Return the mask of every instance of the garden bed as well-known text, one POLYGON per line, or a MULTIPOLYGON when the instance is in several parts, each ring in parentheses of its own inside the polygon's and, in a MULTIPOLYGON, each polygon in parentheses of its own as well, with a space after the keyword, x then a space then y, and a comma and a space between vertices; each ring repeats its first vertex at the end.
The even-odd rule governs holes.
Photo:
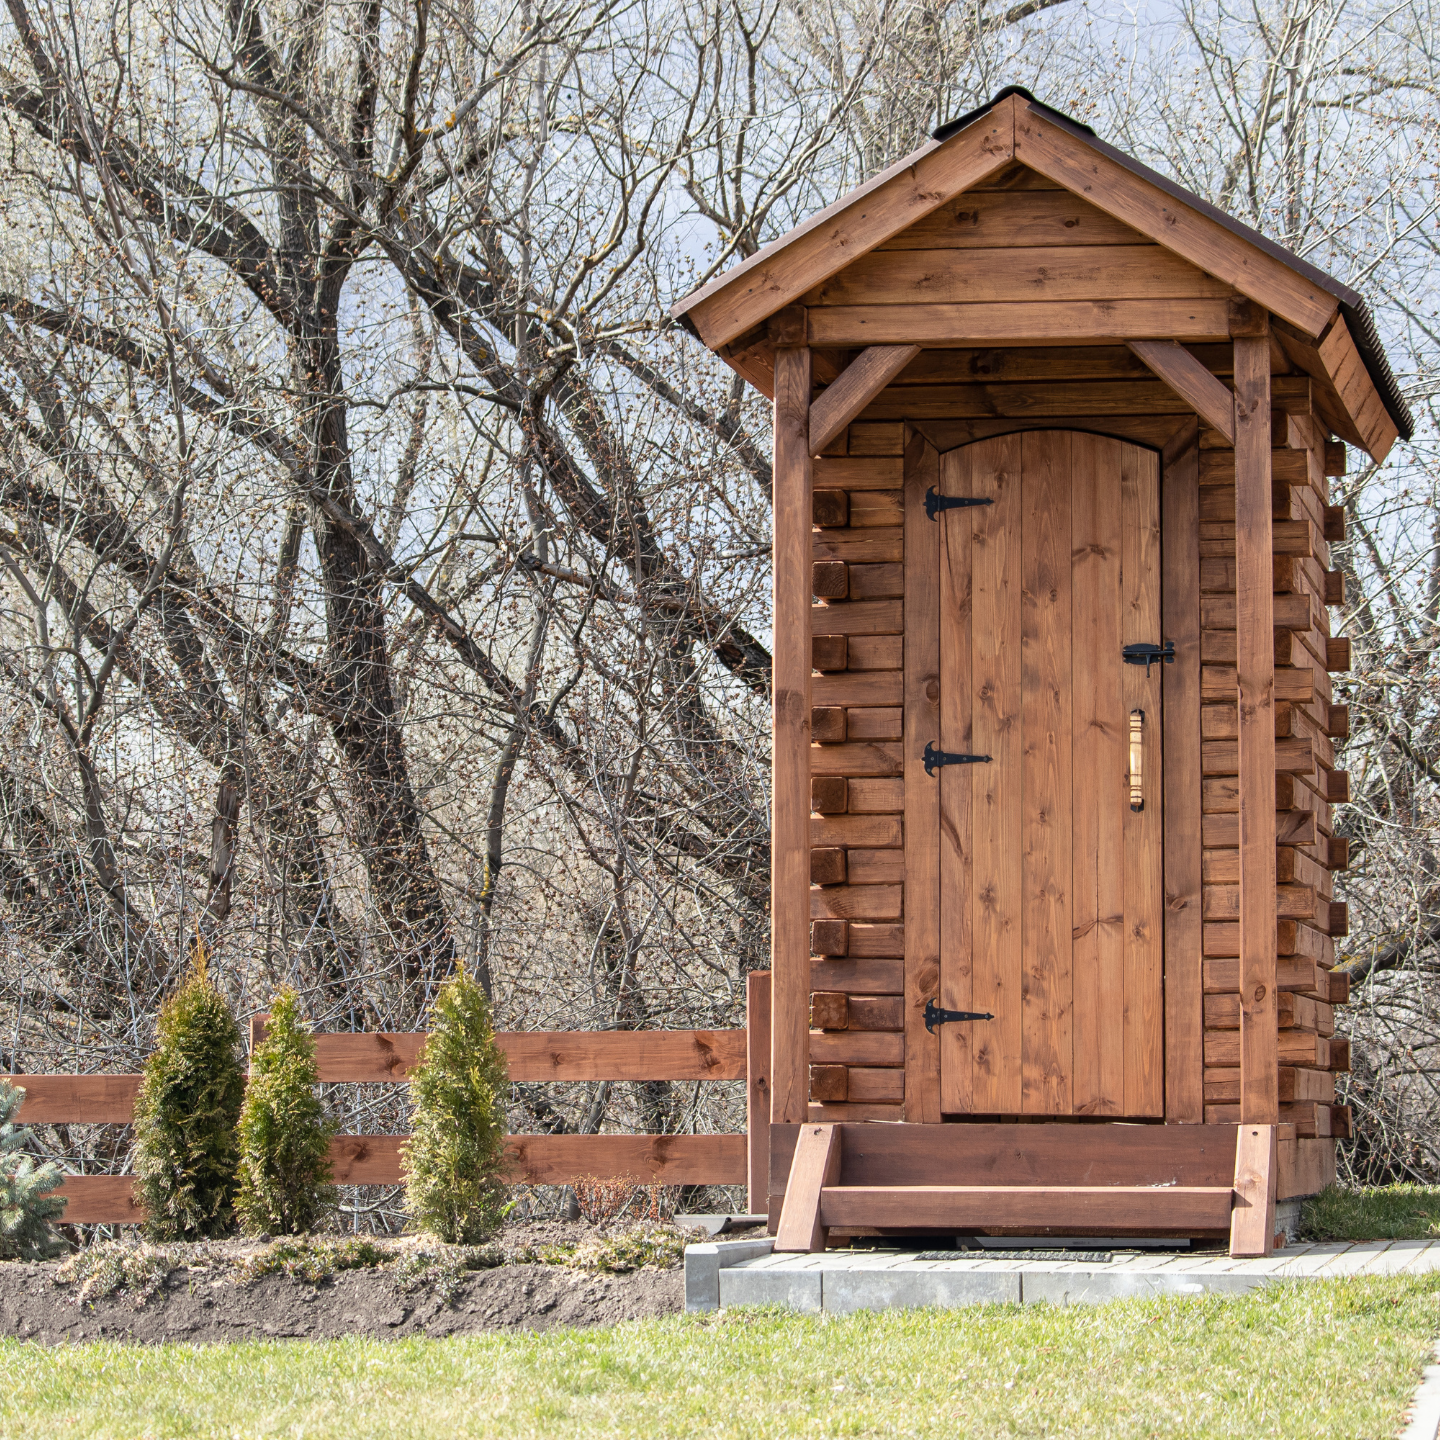
POLYGON ((300 1338, 436 1336, 605 1324, 677 1313, 683 1309, 683 1245, 697 1235, 665 1223, 601 1230, 583 1221, 529 1221, 507 1226, 492 1246, 448 1248, 426 1238, 311 1237, 297 1241, 233 1241, 154 1247, 136 1241, 99 1244, 59 1262, 0 1264, 0 1335, 52 1343, 112 1339, 145 1342, 300 1338))

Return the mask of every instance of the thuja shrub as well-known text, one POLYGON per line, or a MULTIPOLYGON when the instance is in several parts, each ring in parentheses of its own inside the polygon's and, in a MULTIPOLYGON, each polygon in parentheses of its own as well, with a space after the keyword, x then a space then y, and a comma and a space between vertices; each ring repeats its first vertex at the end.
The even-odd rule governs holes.
POLYGON ((302 1016, 295 991, 287 987, 276 994, 266 1025, 265 1037, 252 1054, 249 1080, 239 1121, 240 1186, 235 1206, 242 1228, 252 1234, 294 1235, 314 1229, 333 1213, 337 1200, 328 1151, 336 1126, 326 1120, 316 1089, 318 1078, 314 1041, 302 1016))
POLYGON ((431 1025, 421 1061, 410 1080, 414 1112, 411 1135, 404 1149, 407 1209, 417 1223, 449 1244, 476 1245, 498 1228, 508 1208, 502 1179, 505 1134, 504 1101, 508 1081, 505 1057, 495 1041, 491 1009, 483 990, 462 966, 455 978, 443 985, 434 1005, 431 1025))
POLYGON ((47 1258, 67 1247, 51 1228, 51 1222, 59 1219, 67 1203, 64 1197, 55 1193, 63 1178, 57 1166, 51 1161, 37 1167, 32 1156, 24 1151, 30 1132, 14 1123, 26 1091, 0 1078, 0 1259, 37 1260, 47 1258))
POLYGON ((163 1005, 159 1016, 156 1047, 146 1063, 135 1111, 137 1189, 147 1214, 146 1231, 156 1241, 187 1241, 228 1236, 234 1229, 239 1156, 236 1130, 246 1085, 240 1059, 241 1033, 229 1005, 210 980, 204 949, 200 949, 182 986, 163 1005))

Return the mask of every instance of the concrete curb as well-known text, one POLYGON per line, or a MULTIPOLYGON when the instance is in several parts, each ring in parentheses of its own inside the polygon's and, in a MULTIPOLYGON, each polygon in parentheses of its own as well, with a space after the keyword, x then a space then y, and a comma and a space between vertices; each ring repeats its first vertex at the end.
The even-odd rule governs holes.
MULTIPOLYGON (((1422 1373, 1422 1378, 1411 1404, 1408 1423, 1399 1440, 1435 1440, 1440 1433, 1440 1363, 1425 1367, 1422 1373)), ((1435 1359, 1440 1362, 1440 1342, 1436 1342, 1435 1359)))
POLYGON ((743 1262, 769 1257, 773 1249, 774 1239, 767 1237, 762 1239, 721 1242, 686 1246, 684 1257, 685 1307, 687 1312, 704 1312, 718 1309, 721 1302, 720 1272, 743 1262))

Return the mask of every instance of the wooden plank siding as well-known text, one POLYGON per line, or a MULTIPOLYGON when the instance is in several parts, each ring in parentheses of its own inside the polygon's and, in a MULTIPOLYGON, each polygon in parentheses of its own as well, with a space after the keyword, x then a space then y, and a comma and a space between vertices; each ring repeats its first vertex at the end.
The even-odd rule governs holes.
POLYGON ((920 673, 903 648, 915 641, 907 622, 906 548, 911 524, 903 496, 906 483, 903 426, 856 424, 813 461, 815 487, 844 494, 845 527, 818 525, 811 531, 813 565, 844 565, 844 578, 828 574, 834 593, 812 602, 810 631, 817 636, 846 636, 844 668, 811 674, 813 711, 840 711, 832 741, 811 744, 810 774, 842 783, 825 812, 810 814, 812 852, 841 852, 844 883, 811 888, 811 991, 850 998, 844 1031, 811 1029, 808 1120, 939 1120, 938 1106, 926 1107, 921 1088, 907 1096, 907 1072, 923 1077, 924 1052, 907 1042, 908 1011, 923 1038, 924 975, 913 960, 907 965, 906 905, 919 888, 911 885, 905 831, 906 713, 913 699, 905 678, 920 673))
MULTIPOLYGON (((1310 1107, 1299 1119, 1302 1136, 1321 1138, 1344 1134, 1347 1116, 1331 1117, 1335 1073, 1319 1064, 1348 1067, 1348 1049, 1331 1050, 1327 1035, 1333 1034, 1332 985, 1336 1004, 1348 1001, 1348 985, 1328 970, 1335 960, 1331 930, 1332 864, 1345 858, 1343 846, 1332 849, 1332 809, 1320 792, 1328 792, 1335 754, 1328 732, 1336 725, 1324 661, 1300 637, 1311 630, 1329 637, 1329 604, 1340 598, 1328 579, 1328 553, 1295 557, 1278 552, 1286 539, 1278 533, 1272 542, 1271 591, 1277 658, 1294 663, 1276 666, 1273 727, 1276 749, 1275 923, 1276 1099, 1280 1121, 1297 1120, 1296 1106, 1310 1107), (1290 992, 1313 995, 1316 1009, 1294 1009, 1290 992)), ((1239 727, 1234 668, 1207 664, 1199 726, 1205 778, 1202 786, 1204 1055, 1203 1094, 1205 1120, 1240 1120, 1242 1092, 1238 1030, 1241 1007, 1239 727)), ((1313 413, 1310 392, 1278 376, 1272 426, 1272 493, 1284 486, 1305 490, 1321 510, 1330 503, 1325 461, 1326 427, 1313 413)), ((1223 510, 1211 503, 1206 512, 1232 517, 1204 523, 1199 574, 1202 644, 1208 654, 1236 653, 1237 579, 1233 497, 1223 510)), ((1202 430, 1198 494, 1235 493, 1235 453, 1212 431, 1202 430)))

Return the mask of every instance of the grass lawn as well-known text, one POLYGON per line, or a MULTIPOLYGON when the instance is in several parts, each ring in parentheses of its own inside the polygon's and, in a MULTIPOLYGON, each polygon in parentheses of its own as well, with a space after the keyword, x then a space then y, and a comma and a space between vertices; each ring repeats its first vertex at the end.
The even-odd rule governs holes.
POLYGON ((1303 1204, 1302 1224, 1307 1237, 1319 1240, 1415 1239, 1440 1237, 1440 1187, 1401 1184, 1375 1188, 1348 1189, 1332 1186, 1303 1204))
POLYGON ((50 1349, 24 1342, 0 1341, 0 1436, 43 1437, 352 1437, 779 1436, 1079 1436, 1392 1437, 1440 1328, 1440 1276, 1403 1280, 1332 1281, 1277 1287, 1243 1298, 1120 1302, 1098 1307, 999 1306, 819 1318, 759 1309, 628 1324, 611 1329, 447 1340, 291 1342, 145 1348, 102 1343, 50 1349))

